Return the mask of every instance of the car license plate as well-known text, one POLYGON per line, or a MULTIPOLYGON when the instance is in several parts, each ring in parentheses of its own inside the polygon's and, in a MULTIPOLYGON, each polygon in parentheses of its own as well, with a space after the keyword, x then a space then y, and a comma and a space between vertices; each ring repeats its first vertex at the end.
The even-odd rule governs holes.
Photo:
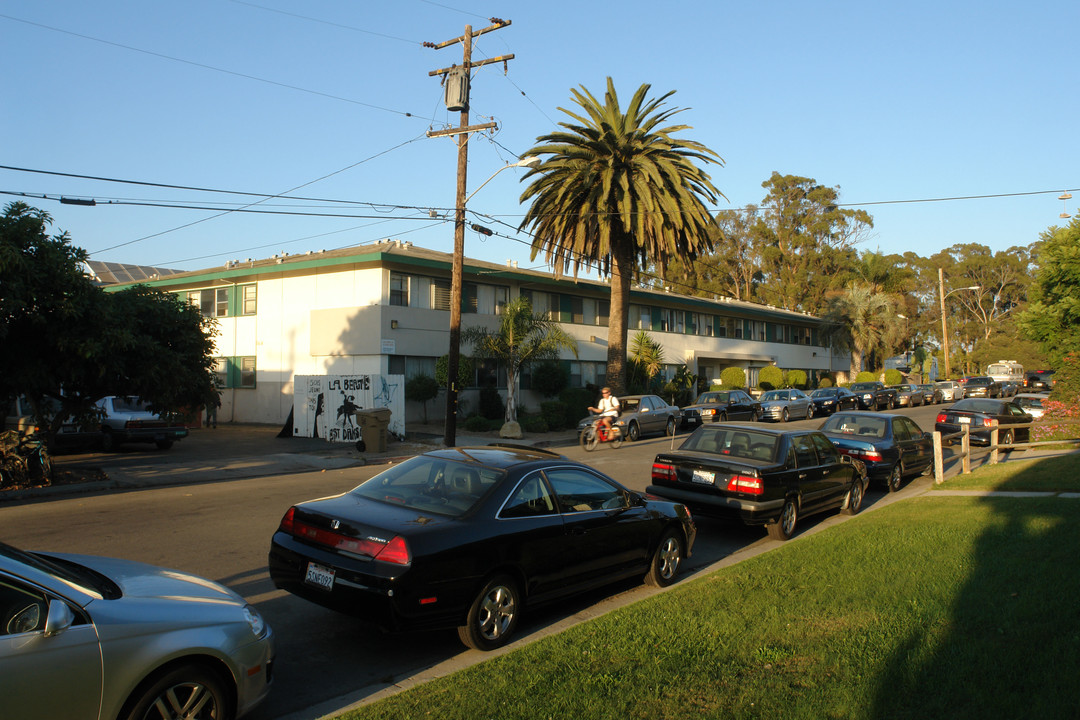
POLYGON ((960 424, 971 424, 971 418, 969 417, 958 417, 957 419, 960 424))
POLYGON ((326 590, 332 590, 336 574, 334 570, 312 562, 308 562, 305 580, 306 583, 319 587, 326 590))
POLYGON ((699 470, 694 470, 692 476, 692 481, 696 483, 713 485, 715 481, 715 474, 714 472, 699 470))

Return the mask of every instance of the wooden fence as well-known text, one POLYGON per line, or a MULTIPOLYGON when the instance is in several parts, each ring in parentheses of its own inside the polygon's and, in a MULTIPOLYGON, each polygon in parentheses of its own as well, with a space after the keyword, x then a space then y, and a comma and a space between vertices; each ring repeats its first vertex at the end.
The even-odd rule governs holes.
MULTIPOLYGON (((944 482, 943 451, 944 443, 959 439, 960 443, 959 457, 961 461, 961 474, 971 473, 971 428, 966 424, 961 431, 944 435, 937 431, 933 432, 935 484, 944 482)), ((1000 459, 999 453, 1005 449, 1028 449, 1033 447, 1066 444, 1080 444, 1080 438, 1072 438, 1043 441, 999 443, 999 423, 995 420, 990 424, 989 465, 997 464, 1000 459)), ((1009 425, 1005 428, 1029 427, 1033 429, 1040 426, 1080 425, 1080 420, 1055 419, 1045 421, 1037 420, 1009 425)), ((980 430, 986 427, 981 425, 980 430)))

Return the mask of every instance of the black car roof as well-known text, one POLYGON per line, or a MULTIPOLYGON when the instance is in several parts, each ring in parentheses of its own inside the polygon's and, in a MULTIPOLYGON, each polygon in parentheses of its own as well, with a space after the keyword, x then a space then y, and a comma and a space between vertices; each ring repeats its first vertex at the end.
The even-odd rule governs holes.
POLYGON ((505 469, 529 462, 559 460, 569 460, 565 456, 544 449, 521 445, 505 444, 494 444, 485 446, 460 447, 432 450, 422 455, 469 463, 475 463, 494 468, 505 469))

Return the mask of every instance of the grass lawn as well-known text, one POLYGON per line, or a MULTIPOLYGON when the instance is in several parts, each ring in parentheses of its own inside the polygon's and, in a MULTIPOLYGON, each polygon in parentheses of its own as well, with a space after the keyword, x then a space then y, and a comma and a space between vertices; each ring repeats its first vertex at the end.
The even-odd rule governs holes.
POLYGON ((957 475, 936 486, 937 490, 980 490, 1080 492, 1080 454, 1072 453, 1038 460, 1019 460, 993 466, 985 466, 968 475, 957 475))
MULTIPOLYGON (((834 527, 698 579, 500 657, 346 714, 345 718, 460 718, 467 720, 634 718, 980 718, 1078 717, 1080 703, 1080 499, 955 497, 929 494, 864 513, 834 527)), ((999 470, 1026 474, 1033 471, 1015 462, 999 470)))

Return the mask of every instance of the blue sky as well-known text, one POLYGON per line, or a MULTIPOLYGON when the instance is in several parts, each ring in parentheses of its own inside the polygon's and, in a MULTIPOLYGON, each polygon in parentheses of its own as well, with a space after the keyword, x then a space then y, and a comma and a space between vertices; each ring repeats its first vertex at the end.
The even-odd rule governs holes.
MULTIPOLYGON (((86 176, 245 192, 348 201, 348 205, 270 199, 250 209, 353 215, 322 217, 220 212, 261 199, 0 169, 0 203, 21 199, 45 210, 95 259, 193 270, 221 265, 226 261, 349 246, 393 237, 437 250, 452 250, 456 147, 450 139, 424 137, 428 130, 458 125, 458 115, 444 110, 440 80, 427 73, 462 61, 461 45, 436 51, 421 46, 488 26, 491 16, 512 20, 512 25, 475 39, 473 60, 514 53, 516 59, 475 71, 471 122, 498 122, 499 132, 470 140, 469 193, 567 117, 558 108, 573 108, 569 89, 583 85, 601 97, 610 74, 625 104, 641 83, 652 84, 654 97, 674 89, 669 105, 686 109, 677 119, 693 127, 681 135, 715 149, 726 165, 709 167, 713 182, 725 195, 715 210, 761 202, 771 172, 806 176, 839 189, 842 203, 867 203, 876 227, 861 249, 929 255, 956 243, 978 242, 997 250, 1031 243, 1080 202, 1080 88, 1077 44, 1080 2, 1055 0, 1033 5, 998 2, 792 2, 590 3, 360 2, 337 0, 97 0, 0 0, 0 61, 6 69, 7 88, 0 116, 0 165, 86 176), (96 207, 67 206, 39 196, 95 198, 96 207), (894 201, 993 195, 1016 196, 901 204, 894 201), (215 210, 150 207, 146 204, 191 205, 215 210), (1064 203, 1057 197, 1067 188, 1077 197, 1064 203)), ((543 269, 542 259, 530 262, 526 237, 512 232, 522 217, 520 169, 500 172, 470 200, 470 222, 487 224, 514 238, 466 235, 467 256, 543 269)))

